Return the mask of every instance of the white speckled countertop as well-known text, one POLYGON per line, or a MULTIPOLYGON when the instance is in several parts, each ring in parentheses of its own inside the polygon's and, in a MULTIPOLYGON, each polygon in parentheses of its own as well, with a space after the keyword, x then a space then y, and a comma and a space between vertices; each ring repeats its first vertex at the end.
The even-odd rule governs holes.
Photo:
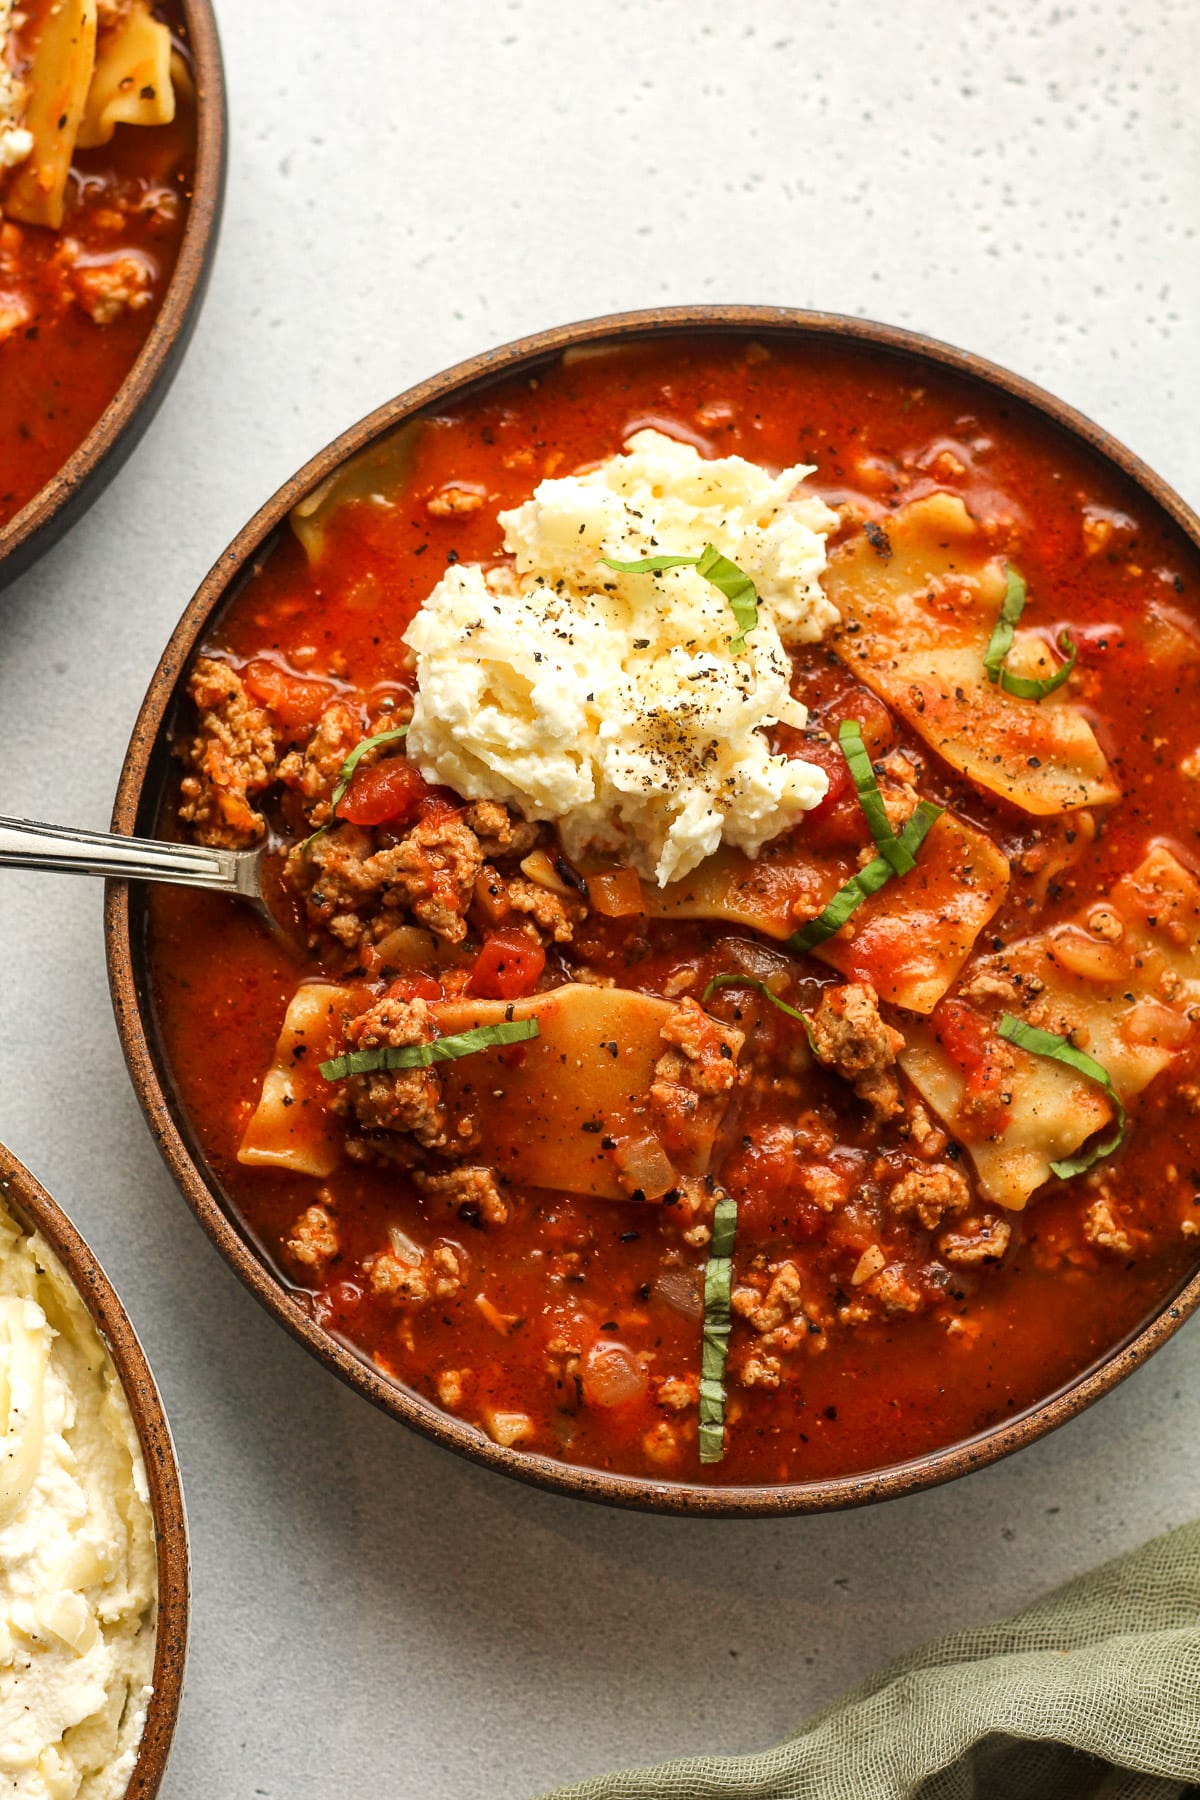
MULTIPOLYGON (((587 9, 547 0, 356 1, 218 0, 231 85, 232 159, 224 238, 208 304, 182 373, 134 460, 72 536, 0 600, 0 810, 104 827, 132 717, 169 629, 210 562, 276 484, 343 426, 413 380, 489 344, 572 317, 661 302, 755 300, 862 313, 924 329, 1032 375, 1112 429, 1194 501, 1200 498, 1197 452, 1200 150, 1192 88, 1200 68, 1200 14, 1189 0, 875 4, 873 0, 599 0, 587 9)), ((93 1242, 130 1309, 159 1378, 178 1441, 192 1525, 195 1596, 189 1687, 165 1795, 314 1800, 354 1792, 382 1800, 521 1800, 549 1781, 691 1748, 748 1749, 781 1734, 895 1650, 998 1611, 1198 1510, 1200 1329, 1194 1324, 1110 1399, 1048 1441, 963 1483, 864 1513, 767 1523, 691 1522, 617 1514, 522 1490, 438 1452, 344 1390, 259 1311, 193 1222, 159 1161, 131 1093, 108 1010, 97 886, 6 872, 0 878, 0 1135, 40 1175, 93 1242)))

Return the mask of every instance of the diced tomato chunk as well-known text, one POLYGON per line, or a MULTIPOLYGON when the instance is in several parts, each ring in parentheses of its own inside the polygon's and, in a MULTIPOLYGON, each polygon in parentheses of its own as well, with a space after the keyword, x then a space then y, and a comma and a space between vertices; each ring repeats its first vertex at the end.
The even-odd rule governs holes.
POLYGON ((847 719, 858 721, 869 754, 876 759, 890 749, 895 739, 895 728, 889 708, 878 696, 865 687, 855 683, 833 698, 820 711, 819 723, 836 743, 839 725, 847 719))
POLYGON ((363 1288, 359 1283, 349 1280, 339 1280, 330 1284, 314 1296, 313 1312, 318 1324, 327 1329, 338 1329, 344 1327, 360 1308, 365 1296, 363 1288))
POLYGON ((389 825, 404 822, 415 815, 431 790, 417 768, 401 756, 392 756, 356 770, 347 792, 336 809, 340 817, 352 823, 365 826, 389 825))
POLYGON ((790 1125, 760 1126, 748 1136, 725 1170, 725 1182, 738 1204, 738 1234, 740 1242, 760 1244, 773 1241, 802 1242, 816 1235, 825 1217, 802 1189, 803 1168, 794 1149, 794 1134, 790 1125))
POLYGON ((824 1216, 820 1210, 794 1186, 776 1193, 770 1183, 759 1186, 752 1185, 737 1194, 739 1236, 745 1244, 761 1244, 779 1241, 792 1244, 806 1241, 818 1235, 824 1216))
POLYGON ((252 699, 273 713, 284 731, 290 735, 312 731, 336 691, 331 683, 294 676, 266 659, 258 658, 250 662, 242 672, 242 680, 252 699))
POLYGON ((518 928, 501 928, 488 937, 476 961, 469 985, 470 993, 486 998, 511 999, 524 996, 532 992, 545 967, 545 951, 537 941, 518 928))
POLYGON ((1004 1090, 1010 1077, 1011 1057, 1005 1044, 975 1009, 958 999, 943 999, 930 1016, 930 1025, 943 1049, 964 1075, 966 1084, 964 1099, 968 1111, 989 1113, 989 1126, 994 1129, 998 1123, 996 1115, 1006 1109, 1004 1090))
POLYGON ((431 975, 413 970, 397 976, 390 982, 386 991, 386 997, 404 1000, 420 998, 430 1002, 442 1000, 444 996, 441 984, 431 975))
POLYGON ((982 1016, 964 1001, 950 998, 941 1001, 930 1016, 930 1024, 938 1040, 949 1056, 968 1078, 977 1074, 988 1061, 988 1039, 990 1035, 982 1016))
POLYGON ((834 847, 857 845, 865 841, 863 817, 845 755, 837 737, 839 726, 846 718, 858 721, 867 750, 873 760, 884 754, 894 741, 895 731, 888 708, 868 690, 856 684, 829 701, 821 710, 820 724, 830 735, 825 739, 806 737, 794 753, 826 770, 830 785, 824 799, 800 822, 800 828, 815 846, 834 847))
POLYGON ((852 791, 853 785, 844 753, 839 745, 832 738, 806 738, 796 753, 801 759, 823 769, 828 779, 828 791, 814 813, 830 808, 852 791))
POLYGON ((439 786, 431 786, 420 800, 419 810, 422 821, 442 823, 463 811, 463 802, 452 790, 439 786))
POLYGON ((828 739, 808 739, 794 752, 804 760, 813 763, 825 770, 829 784, 827 793, 817 806, 803 816, 797 828, 807 843, 825 847, 858 845, 866 836, 862 815, 844 753, 835 741, 828 739))
POLYGON ((1125 646, 1125 631, 1121 625, 1114 623, 1089 625, 1084 627, 1072 626, 1069 634, 1076 644, 1078 659, 1083 664, 1100 664, 1125 646))

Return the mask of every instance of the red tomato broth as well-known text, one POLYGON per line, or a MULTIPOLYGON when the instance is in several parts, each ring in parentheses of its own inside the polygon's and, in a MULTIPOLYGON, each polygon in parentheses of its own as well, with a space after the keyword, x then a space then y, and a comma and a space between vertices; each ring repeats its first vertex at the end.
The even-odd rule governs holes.
MULTIPOLYGON (((1200 1209, 1200 1156, 1164 1076, 1138 1101, 1118 1174, 1143 1236, 1134 1258, 1114 1258, 1082 1240, 1078 1186, 1052 1181, 1013 1224, 1013 1246, 999 1269, 955 1271, 941 1310, 839 1330, 780 1391, 731 1387, 724 1462, 649 1463, 643 1441, 661 1415, 650 1395, 603 1408, 578 1401, 547 1370, 547 1341, 557 1337, 583 1356, 598 1339, 647 1353, 657 1374, 697 1369, 700 1323, 654 1296, 666 1244, 680 1257, 660 1207, 526 1193, 502 1228, 484 1231, 418 1194, 400 1170, 344 1165, 328 1182, 238 1165, 235 1154, 299 971, 246 915, 208 896, 154 893, 151 937, 157 1011, 170 1066, 204 1152, 250 1235, 323 1325, 435 1402, 439 1370, 471 1369, 470 1419, 485 1405, 536 1414, 539 1431, 528 1447, 597 1468, 719 1482, 792 1481, 875 1469, 969 1437, 1053 1393, 1127 1335, 1183 1276, 1197 1255, 1180 1224, 1200 1209), (356 1273, 392 1227, 461 1246, 471 1277, 453 1298, 401 1316, 356 1273), (341 1249, 325 1280, 308 1284, 280 1246, 320 1187, 336 1189, 341 1249), (517 1321, 503 1336, 474 1301, 484 1290, 493 1312, 517 1321), (949 1336, 947 1307, 970 1327, 949 1336)), ((1097 699, 1096 724, 1125 793, 1038 917, 1067 915, 1092 886, 1133 865, 1165 820, 1178 853, 1195 862, 1200 789, 1178 766, 1194 745, 1181 699, 1195 691, 1200 639, 1189 612, 1196 558, 1110 470, 1016 407, 947 375, 920 373, 886 354, 774 344, 767 359, 728 339, 692 339, 581 361, 487 389, 431 420, 417 438, 410 476, 392 503, 349 502, 327 524, 329 549, 314 572, 286 532, 215 624, 205 648, 242 666, 257 658, 362 699, 409 691, 412 665, 401 634, 449 560, 496 560, 496 512, 525 498, 537 481, 616 453, 631 430, 653 419, 721 454, 739 453, 778 467, 802 456, 819 464, 812 484, 829 499, 915 498, 939 485, 978 505, 1025 515, 1020 563, 1047 630, 1068 624, 1081 640, 1081 662, 1121 671, 1097 699), (1080 555, 1083 505, 1133 517, 1118 555, 1080 555), (473 512, 431 517, 423 502, 449 483, 482 488, 487 503, 473 512), (1156 611, 1185 631, 1184 658, 1151 660, 1145 620, 1156 611), (721 406, 729 413, 717 429, 696 427, 721 406)), ((795 1106, 767 1091, 742 1112, 743 1147, 724 1145, 745 1212, 734 1260, 765 1244, 832 1271, 857 1249, 853 1205, 832 1231, 759 1154, 759 1180, 744 1141, 795 1106)), ((688 963, 706 978, 731 966, 731 945, 754 935, 715 926, 592 917, 579 931, 589 963, 650 994, 688 963)), ((882 710, 820 646, 797 662, 797 689, 824 728, 856 715, 870 736, 882 710)), ((1026 814, 974 789, 930 756, 922 791, 953 803, 1015 858, 1036 836, 1026 814)), ((726 990, 708 1005, 715 1016, 752 1022, 757 1042, 785 1049, 803 1029, 744 990, 726 990)), ((1024 929, 1028 883, 1016 882, 988 932, 1004 942, 1024 929)), ((552 950, 538 987, 562 981, 565 966, 552 950)), ((837 796, 824 828, 850 830, 837 796)), ((800 981, 825 982, 829 972, 805 963, 800 981)))
MULTIPOLYGON (((191 85, 176 81, 176 114, 171 124, 148 126, 119 124, 110 143, 74 153, 62 230, 6 222, 0 207, 0 525, 4 526, 47 484, 88 435, 130 374, 158 315, 182 244, 194 175, 197 130, 195 100, 191 85), (104 324, 97 323, 73 296, 70 267, 101 267, 127 253, 151 269, 150 303, 123 309, 104 324), (15 297, 32 302, 33 314, 9 335, 2 326, 6 303, 15 297), (167 195, 166 205, 142 212, 143 203, 155 192, 167 195), (62 261, 65 240, 79 247, 68 266, 62 261)), ((186 37, 180 7, 168 2, 155 10, 170 26, 176 51, 187 61, 186 37)))

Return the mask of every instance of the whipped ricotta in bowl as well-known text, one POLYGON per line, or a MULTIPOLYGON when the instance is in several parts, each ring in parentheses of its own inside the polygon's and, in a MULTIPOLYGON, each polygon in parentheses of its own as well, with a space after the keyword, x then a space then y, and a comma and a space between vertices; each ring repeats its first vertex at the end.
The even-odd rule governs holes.
POLYGON ((45 1242, 0 1206, 0 1795, 29 1800, 120 1800, 133 1772, 149 1705, 156 1638, 156 1549, 148 1485, 136 1429, 115 1366, 69 1277, 45 1242))
POLYGON ((541 482, 528 502, 498 516, 512 564, 486 571, 480 564, 451 565, 418 612, 405 637, 416 656, 418 689, 407 748, 425 776, 471 799, 507 800, 530 819, 554 822, 569 856, 617 855, 660 885, 687 874, 725 842, 753 854, 823 799, 828 778, 811 762, 774 754, 767 733, 777 723, 803 727, 807 709, 791 695, 789 646, 818 641, 839 616, 819 585, 836 514, 802 485, 811 468, 799 464, 776 475, 741 457, 703 459, 693 447, 648 428, 632 436, 625 451, 583 473, 541 482), (738 566, 757 590, 757 623, 739 645, 737 623, 724 592, 690 565, 646 573, 616 573, 603 559, 628 562, 665 555, 698 556, 708 545, 738 566))

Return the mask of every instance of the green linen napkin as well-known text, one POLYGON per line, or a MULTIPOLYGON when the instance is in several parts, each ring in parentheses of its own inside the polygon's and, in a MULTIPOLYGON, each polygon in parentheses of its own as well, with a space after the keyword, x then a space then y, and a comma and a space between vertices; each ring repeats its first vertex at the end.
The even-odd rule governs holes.
POLYGON ((992 1800, 1178 1800, 1200 1776, 1200 1520, 1168 1534, 1042 1598, 1008 1621, 961 1631, 903 1656, 769 1750, 752 1755, 687 1757, 654 1768, 602 1776, 557 1791, 542 1800, 992 1800))

